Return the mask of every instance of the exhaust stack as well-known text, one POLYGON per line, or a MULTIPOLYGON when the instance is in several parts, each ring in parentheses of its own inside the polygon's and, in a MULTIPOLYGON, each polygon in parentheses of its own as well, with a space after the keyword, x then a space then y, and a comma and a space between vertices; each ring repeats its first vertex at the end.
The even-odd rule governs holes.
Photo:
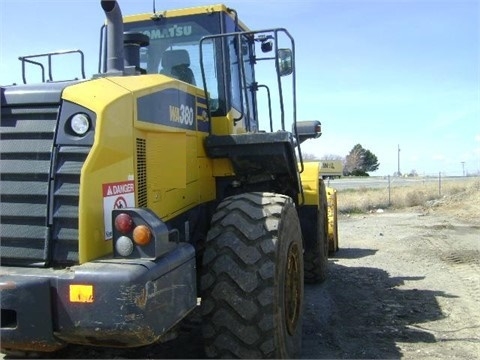
POLYGON ((124 73, 124 60, 123 37, 123 20, 121 11, 119 6, 115 0, 101 0, 101 6, 105 13, 107 20, 107 73, 118 72, 124 73))

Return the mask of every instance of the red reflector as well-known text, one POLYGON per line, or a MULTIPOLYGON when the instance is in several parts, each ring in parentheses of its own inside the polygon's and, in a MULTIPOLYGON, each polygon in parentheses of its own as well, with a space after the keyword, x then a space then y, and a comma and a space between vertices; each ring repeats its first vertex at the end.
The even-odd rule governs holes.
POLYGON ((125 213, 120 213, 115 219, 115 228, 120 232, 123 234, 126 234, 130 232, 133 228, 133 220, 131 216, 125 213))

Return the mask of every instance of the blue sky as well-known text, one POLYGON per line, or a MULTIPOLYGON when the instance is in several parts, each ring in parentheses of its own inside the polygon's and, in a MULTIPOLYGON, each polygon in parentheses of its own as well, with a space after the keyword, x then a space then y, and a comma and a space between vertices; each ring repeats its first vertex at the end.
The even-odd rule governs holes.
MULTIPOLYGON (((467 173, 480 173, 480 0, 299 0, 261 1, 244 0, 225 2, 229 6, 235 8, 243 22, 253 29, 284 27, 295 37, 297 57, 297 114, 299 120, 321 120, 323 128, 323 137, 305 143, 303 151, 320 157, 330 154, 344 156, 358 143, 379 157, 380 169, 372 175, 393 174, 397 169, 398 146, 400 146, 400 167, 403 174, 415 169, 419 174, 436 175, 441 172, 447 175, 462 175, 463 165, 467 173)), ((81 48, 86 54, 87 77, 96 72, 99 30, 104 18, 99 1, 87 0, 0 0, 0 84, 21 83, 21 70, 18 56, 62 49, 81 48)), ((152 0, 119 0, 123 14, 151 12, 152 0)), ((202 5, 218 2, 186 0, 170 1, 156 0, 157 10, 202 5)))

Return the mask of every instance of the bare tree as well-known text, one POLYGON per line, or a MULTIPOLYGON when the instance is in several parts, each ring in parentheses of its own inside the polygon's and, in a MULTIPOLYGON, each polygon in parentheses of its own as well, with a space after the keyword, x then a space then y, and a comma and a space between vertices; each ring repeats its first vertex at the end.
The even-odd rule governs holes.
POLYGON ((319 157, 314 154, 308 153, 302 153, 302 157, 304 161, 309 162, 316 161, 320 160, 319 157))
POLYGON ((363 163, 363 153, 362 148, 354 147, 346 157, 345 160, 344 168, 344 172, 345 174, 349 174, 360 168, 363 163))
POLYGON ((341 156, 336 154, 327 154, 321 157, 322 160, 327 160, 336 161, 340 160, 340 161, 344 162, 345 158, 341 156))
POLYGON ((360 144, 356 144, 350 152, 346 157, 344 169, 344 173, 347 175, 368 176, 368 172, 372 172, 377 170, 379 166, 378 159, 373 153, 368 150, 363 148, 360 144))

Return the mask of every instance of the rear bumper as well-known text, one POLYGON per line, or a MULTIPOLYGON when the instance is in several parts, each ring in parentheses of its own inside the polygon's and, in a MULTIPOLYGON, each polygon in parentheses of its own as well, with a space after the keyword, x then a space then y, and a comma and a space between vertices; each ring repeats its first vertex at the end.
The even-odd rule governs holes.
POLYGON ((1 335, 1 348, 9 350, 38 351, 54 351, 69 343, 125 347, 141 346, 155 342, 193 309, 196 305, 196 286, 195 253, 192 246, 182 242, 171 251, 155 261, 140 259, 122 260, 116 259, 91 262, 65 270, 33 269, 10 267, 2 267, 0 271, 1 335))

